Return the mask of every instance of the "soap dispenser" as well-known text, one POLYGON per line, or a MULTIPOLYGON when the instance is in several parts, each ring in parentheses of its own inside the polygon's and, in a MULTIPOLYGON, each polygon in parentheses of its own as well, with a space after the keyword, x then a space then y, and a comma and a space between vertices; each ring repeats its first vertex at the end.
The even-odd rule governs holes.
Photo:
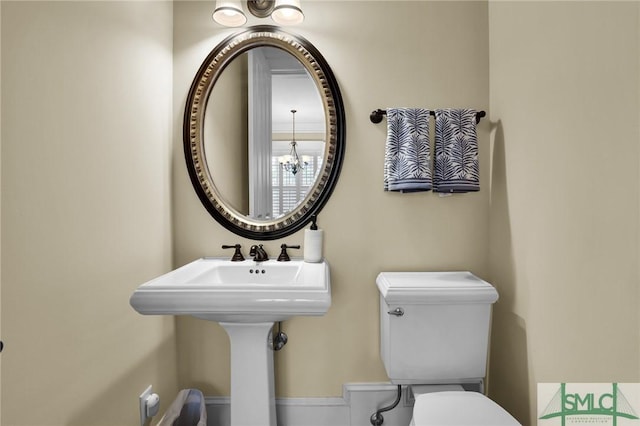
POLYGON ((304 235, 304 262, 317 263, 322 261, 323 255, 323 230, 317 228, 317 215, 312 215, 312 224, 309 229, 306 229, 304 235))

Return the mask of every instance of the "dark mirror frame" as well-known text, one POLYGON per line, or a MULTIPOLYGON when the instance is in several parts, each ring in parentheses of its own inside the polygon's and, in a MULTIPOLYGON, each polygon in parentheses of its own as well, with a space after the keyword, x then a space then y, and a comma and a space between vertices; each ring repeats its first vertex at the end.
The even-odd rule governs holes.
POLYGON ((183 137, 185 160, 192 184, 201 202, 214 219, 230 231, 245 238, 257 240, 271 240, 288 236, 303 228, 311 219, 312 215, 319 213, 329 199, 339 177, 345 151, 345 120, 343 103, 338 84, 328 64, 318 50, 304 38, 284 32, 276 26, 253 26, 243 32, 229 36, 213 49, 199 69, 193 81, 186 102, 183 127, 183 137), (213 182, 204 149, 203 133, 206 104, 217 101, 209 98, 213 86, 230 61, 249 50, 261 46, 270 46, 283 49, 298 59, 305 67, 318 88, 325 111, 326 133, 324 160, 316 181, 303 201, 288 214, 273 220, 255 220, 239 213, 226 203, 213 182))

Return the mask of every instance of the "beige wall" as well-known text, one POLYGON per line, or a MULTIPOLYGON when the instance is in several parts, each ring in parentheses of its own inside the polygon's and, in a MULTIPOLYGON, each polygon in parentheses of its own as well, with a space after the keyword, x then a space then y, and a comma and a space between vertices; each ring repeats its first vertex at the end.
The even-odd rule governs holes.
MULTIPOLYGON (((310 40, 326 57, 341 85, 347 115, 347 149, 342 175, 318 222, 325 231, 325 254, 332 267, 333 307, 324 318, 297 318, 283 324, 291 341, 275 358, 279 396, 340 396, 343 382, 388 380, 378 354, 378 313, 375 277, 382 270, 467 269, 494 282, 501 295, 494 314, 490 394, 526 424, 535 424, 535 384, 544 381, 640 381, 640 319, 637 313, 640 241, 640 4, 583 2, 310 2, 305 2, 306 23, 293 30, 310 40), (482 192, 443 198, 428 194, 394 194, 381 191, 385 126, 368 121, 371 110, 395 106, 468 107, 490 110, 491 119, 479 124, 482 192)), ((229 394, 228 339, 217 324, 188 318, 171 319, 139 316, 128 305, 129 294, 143 281, 203 255, 229 255, 220 244, 242 242, 245 253, 252 242, 232 235, 210 217, 191 188, 182 153, 182 114, 190 82, 207 53, 233 30, 220 28, 210 21, 212 2, 0 2, 1 67, 1 255, 3 367, 0 422, 6 425, 137 425, 137 394, 152 382, 167 402, 179 386, 199 386, 208 396, 229 394), (38 410, 29 409, 30 395, 42 396, 38 410)), ((277 255, 280 243, 302 243, 302 233, 265 244, 270 254, 277 255)))
MULTIPOLYGON (((2 332, 1 322, 2 314, 1 291, 2 285, 2 267, 1 244, 0 245, 0 338, 1 340, 2 332)), ((2 103, 0 100, 0 189, 2 188, 1 184, 2 166, 1 156, 2 146, 2 128, 1 124, 2 120, 2 103)), ((0 425, 2 422, 2 390, 1 381, 2 373, 1 362, 2 358, 0 355, 0 425)), ((0 99, 2 99, 2 71, 2 56, 0 50, 0 99)), ((0 6, 0 45, 1 47, 2 21, 2 9, 0 6)), ((0 223, 1 225, 2 209, 2 201, 0 195, 0 223)), ((1 242, 2 228, 0 224, 0 240, 1 242)))
POLYGON ((639 118, 638 2, 491 2, 489 7, 491 120, 493 125, 490 259, 491 277, 502 296, 494 311, 490 394, 526 424, 536 424, 536 387, 538 382, 635 382, 640 381, 638 327, 639 118))
POLYGON ((2 425, 138 425, 138 395, 150 382, 168 399, 177 391, 174 323, 171 318, 141 317, 128 304, 129 295, 139 284, 171 268, 171 250, 169 157, 171 136, 172 3, 160 2, 1 2, 2 13, 2 260, 2 337, 5 342, 2 377, 2 425))
MULTIPOLYGON (((344 166, 335 191, 319 217, 319 226, 325 230, 325 255, 331 266, 333 306, 325 317, 294 319, 283 324, 290 340, 285 349, 276 354, 277 394, 283 396, 341 396, 343 383, 388 380, 379 357, 377 273, 384 270, 467 269, 487 278, 487 264, 489 193, 489 124, 484 120, 479 127, 483 189, 480 193, 441 198, 431 193, 411 194, 384 193, 381 188, 386 124, 373 125, 368 118, 373 109, 395 106, 458 107, 487 109, 489 96, 487 6, 486 2, 305 2, 305 24, 292 30, 308 39, 322 52, 338 79, 344 99, 347 124, 347 147, 344 166)), ((192 190, 183 161, 180 131, 182 113, 190 82, 209 51, 233 30, 220 28, 210 20, 211 6, 208 2, 179 2, 174 5, 174 211, 176 266, 204 255, 231 255, 219 247, 223 244, 242 242, 246 254, 251 243, 230 233, 208 215, 192 190)), ((184 386, 199 386, 207 395, 224 395, 229 393, 228 339, 218 324, 180 317, 178 324, 180 382, 184 386)), ((301 232, 284 239, 265 243, 268 252, 276 257, 281 243, 302 244, 301 232)))

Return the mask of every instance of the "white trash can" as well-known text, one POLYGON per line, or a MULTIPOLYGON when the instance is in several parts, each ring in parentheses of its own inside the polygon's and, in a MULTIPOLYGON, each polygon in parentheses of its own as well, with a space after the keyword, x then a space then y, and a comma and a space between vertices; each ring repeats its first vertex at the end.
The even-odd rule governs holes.
POLYGON ((196 389, 183 389, 178 394, 176 398, 160 420, 157 426, 207 426, 207 418, 206 407, 204 397, 201 391, 196 389))

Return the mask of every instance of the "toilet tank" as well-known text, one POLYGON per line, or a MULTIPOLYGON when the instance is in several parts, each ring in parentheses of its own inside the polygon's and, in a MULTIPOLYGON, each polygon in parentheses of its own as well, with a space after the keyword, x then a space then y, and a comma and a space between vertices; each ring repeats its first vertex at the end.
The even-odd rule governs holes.
POLYGON ((499 297, 493 286, 469 272, 381 272, 376 281, 380 294, 380 331, 381 357, 388 375, 392 382, 398 384, 467 383, 480 381, 485 377, 492 305, 499 297))

